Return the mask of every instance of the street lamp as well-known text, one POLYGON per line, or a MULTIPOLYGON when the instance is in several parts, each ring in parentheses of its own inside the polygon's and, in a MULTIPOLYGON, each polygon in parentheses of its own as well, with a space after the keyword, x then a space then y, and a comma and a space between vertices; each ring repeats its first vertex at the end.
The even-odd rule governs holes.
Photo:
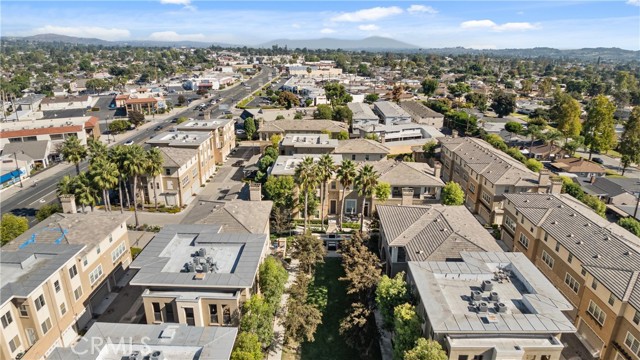
MULTIPOLYGON (((13 152, 15 163, 16 161, 16 171, 18 171, 18 175, 19 179, 20 187, 23 188, 22 178, 21 175, 22 175, 18 164, 17 156, 16 152, 13 152)), ((19 151, 23 154, 24 154, 24 151, 19 151)))

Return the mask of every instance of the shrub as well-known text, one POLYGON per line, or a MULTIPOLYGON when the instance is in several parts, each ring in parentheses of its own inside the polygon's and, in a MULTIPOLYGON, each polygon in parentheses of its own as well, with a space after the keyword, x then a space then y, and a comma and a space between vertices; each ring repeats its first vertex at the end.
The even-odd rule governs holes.
POLYGON ((142 249, 140 249, 142 248, 132 247, 130 248, 132 259, 134 259, 141 253, 142 249))

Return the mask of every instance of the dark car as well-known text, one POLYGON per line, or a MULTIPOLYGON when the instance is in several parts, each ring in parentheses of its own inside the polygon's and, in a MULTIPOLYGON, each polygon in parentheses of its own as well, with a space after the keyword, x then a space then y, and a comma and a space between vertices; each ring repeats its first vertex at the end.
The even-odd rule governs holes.
POLYGON ((173 118, 171 121, 171 123, 176 123, 178 120, 178 118, 173 118))
POLYGON ((603 159, 602 159, 598 157, 594 157, 593 159, 592 157, 592 161, 596 163, 601 164, 601 165, 605 163, 604 162, 603 159))
POLYGON ((244 160, 239 160, 235 162, 231 165, 234 167, 240 167, 244 164, 244 160))
POLYGON ((155 127, 154 130, 155 131, 159 131, 163 129, 163 127, 159 125, 155 127))

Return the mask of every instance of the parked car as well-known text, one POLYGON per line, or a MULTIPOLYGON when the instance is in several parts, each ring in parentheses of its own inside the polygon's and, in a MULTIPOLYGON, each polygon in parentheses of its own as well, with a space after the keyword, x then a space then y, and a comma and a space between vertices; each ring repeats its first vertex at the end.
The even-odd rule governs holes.
POLYGON ((594 157, 593 159, 592 157, 592 161, 596 163, 601 164, 601 165, 605 163, 604 162, 603 159, 598 157, 594 157))
POLYGON ((231 165, 234 167, 240 167, 244 164, 244 160, 239 160, 235 162, 231 165))
POLYGON ((246 131, 242 129, 236 129, 236 135, 242 135, 246 134, 246 131))
POLYGON ((122 145, 129 146, 130 146, 134 144, 134 141, 133 140, 129 140, 127 141, 122 145))
POLYGON ((155 127, 154 130, 155 131, 159 131, 163 129, 163 127, 159 125, 155 127))

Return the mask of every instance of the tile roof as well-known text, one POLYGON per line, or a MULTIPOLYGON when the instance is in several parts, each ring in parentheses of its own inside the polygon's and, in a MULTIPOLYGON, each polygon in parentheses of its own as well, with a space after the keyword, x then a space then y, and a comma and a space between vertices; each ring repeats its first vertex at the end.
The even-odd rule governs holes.
POLYGON ((434 177, 434 170, 427 163, 406 162, 389 160, 374 162, 372 165, 374 169, 380 176, 379 180, 394 185, 433 187, 434 186, 445 186, 441 179, 434 177))
POLYGON ((406 111, 411 114, 422 118, 433 117, 440 118, 444 118, 444 115, 439 113, 416 101, 403 101, 398 105, 406 111))
POLYGON ((380 219, 380 225, 386 239, 390 246, 405 246, 408 261, 443 260, 447 258, 459 258, 460 251, 502 251, 492 236, 484 229, 464 206, 447 206, 434 204, 429 206, 403 206, 377 205, 376 209, 380 219))
POLYGON ((50 142, 47 140, 38 140, 40 141, 20 142, 15 142, 6 144, 2 150, 3 155, 11 154, 15 152, 20 153, 24 152, 24 154, 28 156, 32 159, 37 160, 46 159, 49 153, 50 146, 50 142))
POLYGON ((312 132, 317 132, 328 131, 334 133, 344 131, 348 131, 348 127, 347 124, 340 122, 328 120, 277 120, 269 122, 265 122, 257 132, 282 132, 295 131, 300 132, 302 131, 311 133, 312 132))
POLYGON ((269 223, 269 218, 273 204, 271 201, 248 201, 238 200, 236 201, 223 201, 211 202, 214 207, 207 216, 197 221, 196 224, 201 224, 220 225, 222 233, 241 233, 262 234, 269 223))
POLYGON ((339 154, 350 154, 354 153, 365 154, 390 154, 390 149, 386 146, 376 141, 362 138, 355 139, 343 140, 338 141, 338 145, 334 151, 334 153, 339 154))
POLYGON ((163 165, 173 167, 180 167, 184 166, 187 162, 197 156, 198 150, 196 149, 183 148, 163 147, 158 147, 159 150, 163 158, 163 165))
POLYGON ((579 172, 601 173, 605 173, 606 169, 602 166, 596 163, 586 160, 583 158, 568 158, 566 159, 559 159, 552 163, 551 165, 559 169, 564 172, 574 173, 579 172))

